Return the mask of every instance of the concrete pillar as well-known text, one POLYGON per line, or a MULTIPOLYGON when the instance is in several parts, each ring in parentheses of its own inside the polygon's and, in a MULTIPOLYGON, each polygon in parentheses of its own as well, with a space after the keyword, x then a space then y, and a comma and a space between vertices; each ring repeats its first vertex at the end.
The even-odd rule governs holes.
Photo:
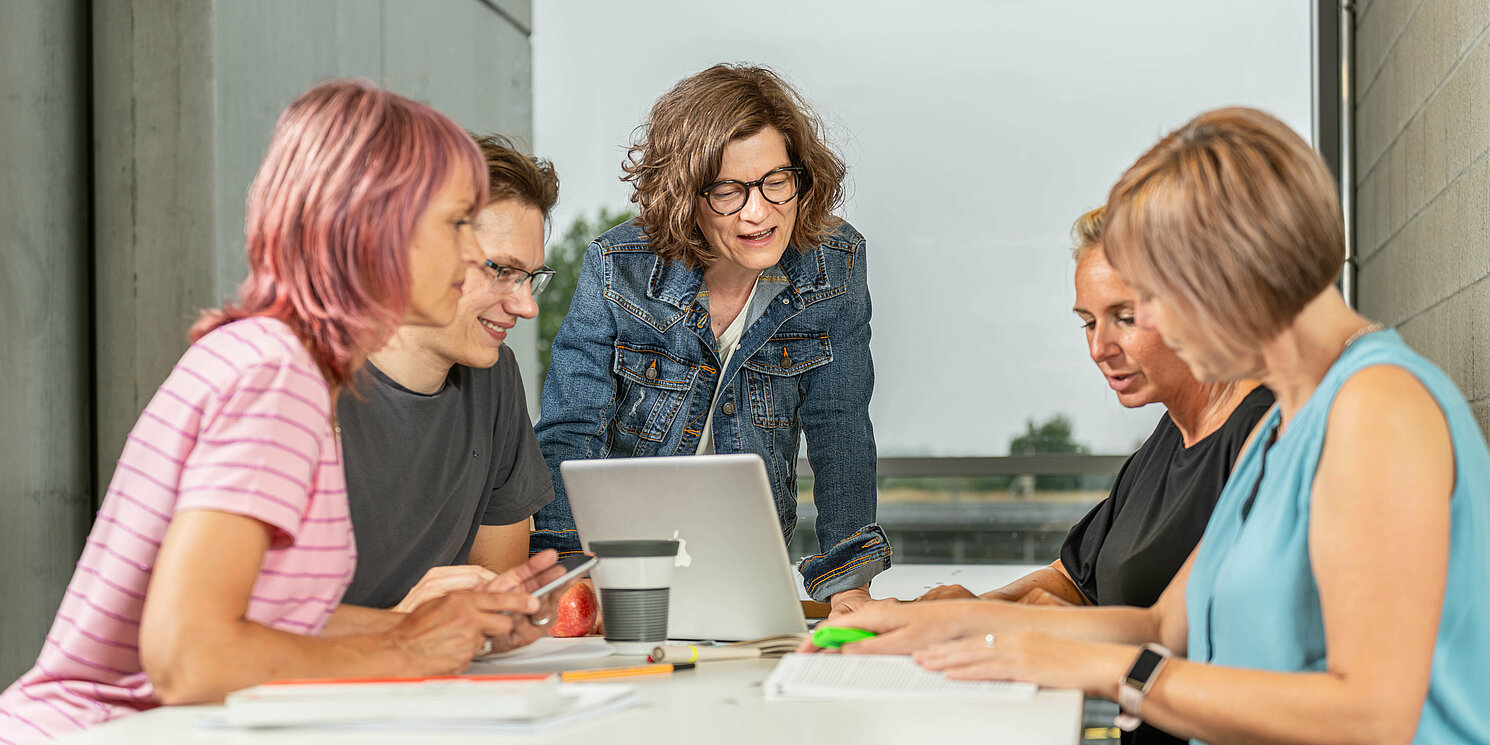
POLYGON ((220 296, 217 278, 214 137, 214 64, 211 39, 213 4, 205 2, 182 3, 171 0, 128 0, 93 3, 94 204, 96 228, 94 255, 96 276, 97 454, 100 497, 108 483, 128 431, 186 347, 185 332, 199 309, 215 304, 220 296))
POLYGON ((92 515, 92 462, 90 428, 89 195, 87 5, 86 0, 14 0, 0 8, 0 158, 0 328, 0 496, 0 678, 2 687, 33 664, 81 548, 92 515))

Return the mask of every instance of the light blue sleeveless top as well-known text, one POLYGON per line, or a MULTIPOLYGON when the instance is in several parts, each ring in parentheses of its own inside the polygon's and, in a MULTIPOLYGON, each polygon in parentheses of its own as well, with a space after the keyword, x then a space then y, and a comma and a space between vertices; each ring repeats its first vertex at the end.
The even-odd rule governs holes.
POLYGON ((1456 478, 1451 500, 1451 534, 1447 585, 1427 696, 1414 743, 1482 743, 1490 730, 1490 599, 1490 457, 1475 418, 1460 392, 1443 372, 1409 348, 1394 330, 1365 335, 1346 349, 1279 439, 1266 447, 1281 418, 1276 407, 1263 418, 1258 438, 1244 451, 1217 503, 1198 550, 1186 591, 1189 659, 1221 665, 1280 671, 1324 671, 1327 651, 1319 597, 1311 566, 1308 542, 1312 485, 1321 454, 1330 407, 1345 380, 1365 367, 1384 364, 1401 367, 1415 376, 1436 400, 1446 416, 1454 450, 1456 478))

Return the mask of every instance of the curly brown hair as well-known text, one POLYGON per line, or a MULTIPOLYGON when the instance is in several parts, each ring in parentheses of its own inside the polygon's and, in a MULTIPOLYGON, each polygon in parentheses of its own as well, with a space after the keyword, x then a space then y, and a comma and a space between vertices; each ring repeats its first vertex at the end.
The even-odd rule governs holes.
POLYGON ((720 257, 707 243, 697 225, 698 191, 717 178, 725 146, 750 137, 770 126, 782 133, 792 163, 808 172, 802 188, 791 243, 799 248, 817 245, 842 221, 832 213, 841 206, 846 168, 842 159, 827 145, 823 124, 791 86, 768 67, 718 64, 681 81, 656 101, 645 123, 638 127, 623 167, 623 179, 635 187, 630 200, 639 206, 638 222, 648 235, 652 250, 667 261, 682 261, 687 267, 709 266, 720 257))

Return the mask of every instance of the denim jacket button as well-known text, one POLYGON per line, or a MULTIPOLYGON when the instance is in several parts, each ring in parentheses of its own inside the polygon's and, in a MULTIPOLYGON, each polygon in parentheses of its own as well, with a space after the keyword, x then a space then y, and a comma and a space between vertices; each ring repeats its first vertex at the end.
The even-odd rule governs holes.
POLYGON ((733 415, 735 412, 735 407, 733 402, 725 402, 721 408, 722 413, 726 415, 733 415))

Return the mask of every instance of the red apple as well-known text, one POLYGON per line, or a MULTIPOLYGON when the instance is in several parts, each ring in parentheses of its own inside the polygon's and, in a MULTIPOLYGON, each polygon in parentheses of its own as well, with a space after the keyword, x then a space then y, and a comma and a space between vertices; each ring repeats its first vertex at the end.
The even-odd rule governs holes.
POLYGON ((576 583, 563 593, 558 603, 555 620, 549 630, 549 635, 555 637, 576 637, 588 635, 595 626, 598 616, 598 605, 596 595, 589 582, 581 581, 576 583))

